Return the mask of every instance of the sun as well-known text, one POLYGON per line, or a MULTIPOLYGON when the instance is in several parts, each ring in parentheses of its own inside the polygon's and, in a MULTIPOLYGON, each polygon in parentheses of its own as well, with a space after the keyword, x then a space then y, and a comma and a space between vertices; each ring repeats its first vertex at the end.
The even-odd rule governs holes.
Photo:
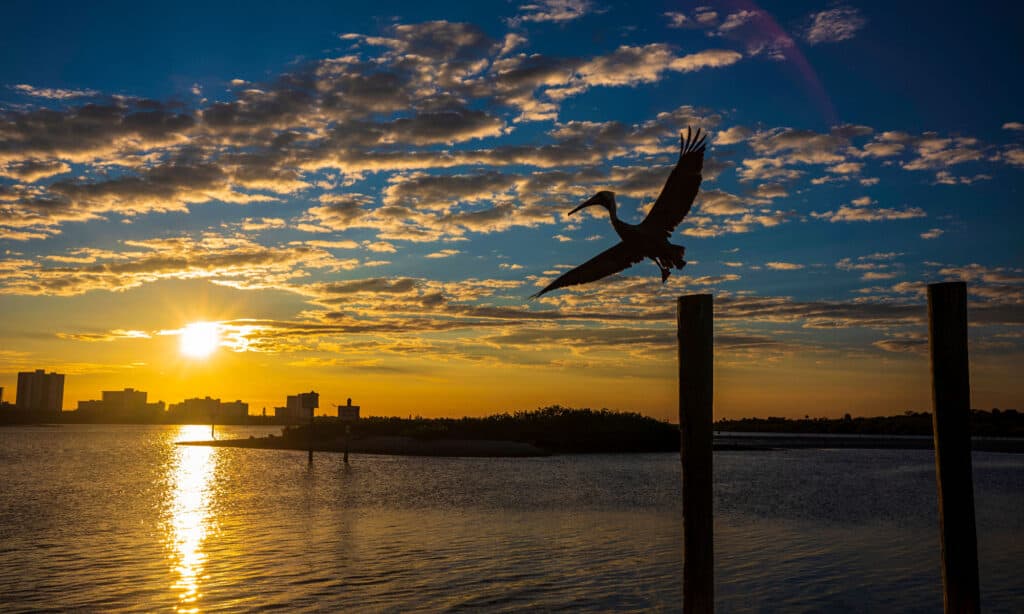
POLYGON ((214 352, 220 343, 219 327, 216 323, 206 322, 193 322, 184 327, 180 334, 180 352, 184 355, 195 358, 205 358, 214 352))

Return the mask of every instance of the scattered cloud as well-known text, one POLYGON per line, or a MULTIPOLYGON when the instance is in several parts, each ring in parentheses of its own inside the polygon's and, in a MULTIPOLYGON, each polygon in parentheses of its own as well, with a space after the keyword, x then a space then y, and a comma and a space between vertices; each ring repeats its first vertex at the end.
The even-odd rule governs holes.
POLYGON ((901 332, 903 333, 891 333, 884 339, 873 342, 873 346, 888 352, 903 353, 912 353, 923 354, 927 352, 928 344, 928 339, 922 333, 901 332))
POLYGON ((63 258, 49 258, 62 266, 46 266, 33 261, 23 261, 6 272, 0 284, 0 294, 64 296, 73 296, 96 290, 122 291, 163 280, 205 279, 218 284, 241 288, 282 288, 307 275, 306 270, 338 271, 359 268, 360 262, 356 259, 338 259, 323 249, 310 246, 265 246, 250 239, 237 236, 208 233, 198 237, 184 236, 124 241, 120 251, 78 250, 63 258))
POLYGON ((892 279, 898 276, 898 273, 893 271, 869 271, 862 274, 861 279, 867 281, 892 279))
POLYGON ((4 177, 21 180, 30 183, 68 173, 72 170, 70 165, 60 160, 48 160, 27 159, 19 161, 13 161, 0 166, 0 177, 4 177))
POLYGON ((718 145, 729 145, 739 143, 747 139, 753 134, 752 130, 746 127, 737 125, 724 130, 718 131, 714 139, 714 143, 718 145))
POLYGON ((809 18, 810 24, 804 32, 804 38, 809 44, 814 45, 838 42, 851 39, 868 23, 857 8, 841 6, 835 8, 811 14, 809 18))
POLYGON ((695 8, 695 22, 704 26, 710 26, 716 24, 719 20, 719 16, 718 12, 707 6, 703 6, 695 8))
POLYGON ((76 98, 91 97, 97 96, 100 92, 96 90, 86 89, 80 90, 56 88, 43 88, 25 84, 12 85, 11 88, 21 94, 29 96, 54 100, 64 100, 76 98))
POLYGON ((981 181, 991 180, 993 176, 986 174, 978 174, 971 176, 965 175, 961 176, 957 176, 945 170, 941 170, 936 173, 935 179, 935 183, 946 185, 969 185, 981 181))
POLYGON ((714 189, 702 191, 696 199, 698 203, 697 207, 700 213, 708 215, 729 215, 746 213, 750 207, 743 199, 733 194, 721 190, 714 189))
POLYGON ((908 207, 901 209, 878 207, 872 206, 876 203, 869 198, 864 197, 856 199, 849 205, 843 205, 834 211, 816 212, 810 213, 813 218, 822 219, 831 222, 870 222, 911 219, 915 218, 926 217, 925 211, 919 207, 908 207))
POLYGON ((999 157, 1004 162, 1013 166, 1024 167, 1024 148, 1015 146, 1006 148, 999 157))
POLYGON ((778 261, 765 262, 765 267, 772 270, 783 270, 787 271, 794 270, 799 270, 805 268, 805 265, 801 264, 778 261))
POLYGON ((75 333, 59 332, 55 334, 60 338, 78 341, 95 342, 106 342, 129 339, 149 339, 153 336, 146 331, 138 330, 114 329, 108 332, 94 333, 85 332, 75 333))
POLYGON ((864 164, 857 162, 844 162, 829 167, 826 169, 830 172, 838 174, 856 174, 862 171, 864 164))
POLYGON ((241 230, 248 232, 252 232, 270 229, 281 229, 287 226, 285 220, 278 218, 265 218, 258 218, 260 219, 246 218, 241 222, 241 230))
POLYGON ((668 19, 668 27, 673 28, 681 28, 686 26, 689 21, 685 14, 680 12, 666 12, 662 15, 668 19))
POLYGON ((447 258, 461 253, 461 251, 456 249, 445 249, 433 252, 426 255, 423 257, 430 259, 438 259, 447 258))
POLYGON ((963 163, 981 160, 984 154, 976 147, 979 143, 976 138, 964 137, 943 138, 932 132, 928 132, 920 137, 910 141, 917 154, 916 158, 903 164, 903 168, 907 170, 931 170, 944 168, 963 163))
POLYGON ((565 22, 577 19, 592 11, 594 6, 587 0, 540 0, 519 6, 520 13, 510 21, 514 23, 523 22, 565 22))
POLYGON ((740 10, 735 12, 728 14, 726 18, 718 27, 718 32, 726 32, 734 30, 741 27, 760 15, 760 11, 754 10, 740 10))

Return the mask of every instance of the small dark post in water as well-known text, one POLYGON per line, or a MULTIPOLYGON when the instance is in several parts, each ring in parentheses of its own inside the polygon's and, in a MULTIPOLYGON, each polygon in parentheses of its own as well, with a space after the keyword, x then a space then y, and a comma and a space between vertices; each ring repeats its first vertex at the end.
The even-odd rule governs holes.
POLYGON ((351 430, 351 426, 346 424, 345 431, 345 441, 343 459, 344 464, 349 464, 349 449, 351 430))
POLYGON ((933 428, 939 508, 944 605, 945 613, 979 612, 980 600, 970 434, 970 393, 967 328, 967 292, 965 282, 932 283, 928 287, 929 332, 933 402, 933 428))
POLYGON ((714 612, 712 462, 713 374, 713 300, 710 294, 680 296, 677 307, 679 374, 679 417, 681 434, 680 447, 682 478, 684 555, 683 576, 683 611, 687 614, 700 614, 714 612))
POLYGON ((300 393, 299 395, 289 396, 288 400, 290 408, 295 406, 291 405, 294 401, 301 410, 309 409, 310 413, 307 436, 308 448, 308 461, 311 465, 313 458, 314 437, 313 434, 315 415, 315 410, 319 404, 319 396, 314 390, 308 393, 300 393))
POLYGON ((308 433, 308 462, 311 464, 313 461, 313 430, 315 414, 315 408, 310 408, 310 417, 308 433))

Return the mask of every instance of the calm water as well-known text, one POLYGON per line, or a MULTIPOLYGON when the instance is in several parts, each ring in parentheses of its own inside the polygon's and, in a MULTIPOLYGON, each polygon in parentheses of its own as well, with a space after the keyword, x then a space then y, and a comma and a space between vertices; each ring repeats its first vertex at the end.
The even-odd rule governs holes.
MULTIPOLYGON (((671 611, 679 609, 681 562, 679 468, 677 455, 569 456, 534 459, 433 459, 354 455, 348 469, 339 455, 319 454, 310 469, 304 453, 174 446, 176 440, 208 437, 209 427, 64 426, 0 428, 0 609, 11 611, 46 609, 224 611, 278 608, 290 611, 599 610, 671 611)), ((805 451, 716 453, 716 568, 718 611, 942 611, 933 463, 930 451, 805 451)), ((987 611, 1024 611, 1024 455, 975 454, 975 476, 983 605, 987 611)), ((273 430, 222 427, 219 436, 259 434, 273 430)))

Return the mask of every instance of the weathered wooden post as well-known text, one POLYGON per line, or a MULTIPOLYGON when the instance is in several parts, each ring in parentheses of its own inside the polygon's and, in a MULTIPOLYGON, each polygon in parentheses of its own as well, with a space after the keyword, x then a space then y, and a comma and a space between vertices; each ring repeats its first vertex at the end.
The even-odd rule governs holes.
POLYGON ((319 405, 319 395, 314 390, 307 393, 301 393, 293 397, 289 396, 289 404, 291 408, 293 400, 296 404, 296 417, 300 416, 299 412, 303 411, 308 409, 310 413, 307 436, 308 450, 308 461, 311 465, 313 461, 314 433, 315 410, 319 405))
POLYGON ((683 611, 687 614, 710 613, 714 611, 714 584, 712 472, 713 366, 713 298, 709 293, 679 297, 677 307, 677 323, 679 370, 680 457, 682 468, 683 529, 684 547, 683 582, 683 611))
POLYGON ((349 462, 349 451, 351 435, 351 426, 346 423, 345 430, 344 450, 343 455, 343 463, 347 465, 349 462))
POLYGON ((349 458, 349 450, 351 438, 351 424, 359 420, 359 416, 360 406, 352 406, 352 399, 348 398, 345 406, 338 405, 338 417, 345 425, 343 463, 348 466, 349 458))
POLYGON ((943 587, 945 613, 978 613, 980 599, 970 434, 970 391, 967 328, 967 295, 965 282, 932 283, 928 287, 929 334, 933 404, 933 429, 939 509, 943 587))
POLYGON ((308 434, 308 463, 312 464, 313 460, 313 443, 314 445, 313 433, 315 414, 315 408, 310 407, 310 416, 308 434))

